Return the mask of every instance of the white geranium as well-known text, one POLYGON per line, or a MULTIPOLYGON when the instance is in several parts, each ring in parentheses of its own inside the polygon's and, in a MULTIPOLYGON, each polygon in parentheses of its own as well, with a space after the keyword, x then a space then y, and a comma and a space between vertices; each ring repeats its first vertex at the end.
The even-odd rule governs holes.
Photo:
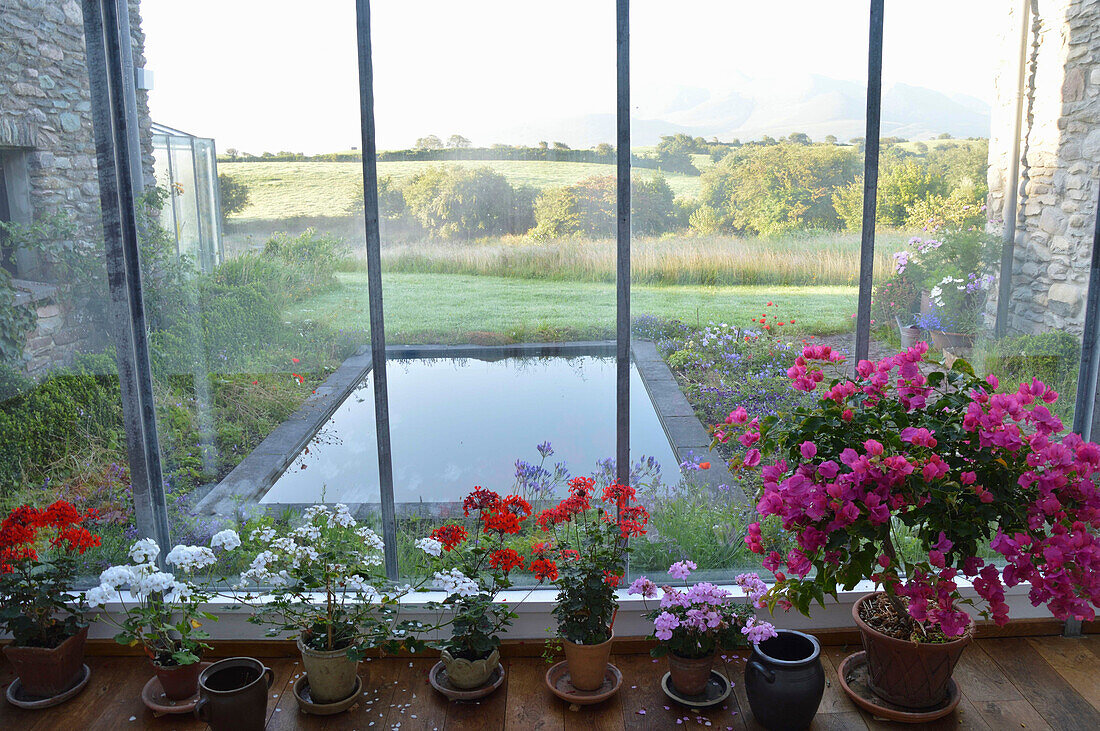
POLYGON ((334 506, 334 512, 329 519, 330 525, 334 525, 342 527, 354 527, 356 523, 348 508, 345 504, 338 504, 334 506))
POLYGON ((175 578, 172 574, 158 571, 149 574, 141 578, 136 587, 131 587, 132 591, 141 599, 144 599, 155 593, 163 594, 173 587, 175 583, 175 578))
POLYGON ((276 538, 276 532, 270 527, 264 526, 254 529, 250 534, 250 540, 261 543, 267 544, 276 538))
POLYGON ((443 544, 435 539, 426 537, 419 539, 416 543, 417 547, 427 554, 434 557, 438 557, 442 554, 443 544))
POLYGON ((323 504, 315 504, 306 508, 304 512, 305 521, 310 524, 317 516, 330 514, 328 508, 323 504))
POLYGON ((182 582, 175 581, 164 595, 164 601, 168 603, 179 603, 190 599, 193 593, 192 588, 189 584, 182 582))
POLYGON ((374 595, 378 593, 376 589, 371 585, 361 575, 355 574, 348 577, 345 582, 345 586, 348 591, 366 595, 374 595))
POLYGON ((106 586, 108 589, 117 591, 123 587, 129 585, 135 581, 135 575, 133 569, 128 566, 113 566, 101 572, 100 577, 101 586, 106 586))
POLYGON ((130 548, 129 555, 135 563, 140 564, 153 563, 160 553, 160 548, 156 542, 148 538, 137 540, 130 548))
POLYGON ((477 582, 456 569, 453 569, 434 573, 435 585, 443 589, 449 594, 465 597, 476 596, 479 592, 479 587, 477 582))
POLYGON ((213 552, 210 548, 202 546, 194 546, 176 545, 166 557, 165 561, 183 571, 189 573, 197 569, 201 569, 215 564, 217 560, 213 552))
POLYGON ((317 526, 311 523, 307 523, 292 531, 291 535, 298 539, 310 541, 319 541, 321 537, 321 529, 317 526))
POLYGON ((226 529, 215 534, 211 539, 210 545, 212 549, 234 550, 242 544, 239 536, 236 531, 230 529, 226 529))
POLYGON ((88 591, 86 595, 86 601, 91 608, 104 606, 114 595, 116 588, 106 584, 101 584, 88 591))
POLYGON ((363 541, 365 545, 377 551, 382 551, 384 547, 383 541, 377 534, 377 533, 368 527, 364 526, 357 529, 356 533, 363 541))

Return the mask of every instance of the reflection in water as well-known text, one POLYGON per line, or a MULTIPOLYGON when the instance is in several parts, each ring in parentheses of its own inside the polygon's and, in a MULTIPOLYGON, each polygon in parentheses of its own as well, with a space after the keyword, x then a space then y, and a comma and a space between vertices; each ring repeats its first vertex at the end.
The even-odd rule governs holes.
MULTIPOLYGON (((508 358, 489 362, 470 358, 392 361, 388 367, 395 502, 402 503, 455 501, 477 484, 503 492, 514 483, 516 458, 537 461, 535 445, 548 440, 554 445, 554 459, 566 462, 573 474, 587 474, 597 469, 597 462, 615 454, 615 359, 586 356, 582 357, 508 358)), ((304 503, 319 500, 323 488, 326 502, 379 502, 372 382, 370 375, 342 404, 264 497, 262 503, 304 503)), ((631 461, 652 455, 668 471, 675 472, 678 463, 635 367, 631 371, 631 461)))

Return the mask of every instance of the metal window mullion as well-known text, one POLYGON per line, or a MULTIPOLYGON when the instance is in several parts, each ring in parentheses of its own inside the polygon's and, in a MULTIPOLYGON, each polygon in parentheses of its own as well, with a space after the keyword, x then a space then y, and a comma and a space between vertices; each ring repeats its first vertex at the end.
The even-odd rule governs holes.
POLYGON ((627 485, 630 477, 629 443, 630 439, 629 407, 630 377, 630 272, 631 201, 629 71, 629 0, 617 0, 616 8, 617 62, 617 232, 616 385, 616 477, 619 484, 627 485))
POLYGON ((388 576, 396 580, 398 576, 395 506, 394 502, 388 398, 381 270, 373 84, 373 73, 370 31, 370 0, 356 0, 358 61, 361 114, 363 185, 369 312, 376 427, 385 569, 388 576))
POLYGON ((861 236, 859 290, 856 329, 854 366, 859 360, 868 358, 870 337, 872 288, 874 271, 874 251, 879 161, 879 153, 884 0, 872 0, 870 10, 866 112, 864 188, 861 236))
MULTIPOLYGON (((118 0, 82 0, 86 51, 101 201, 104 244, 115 344, 136 522, 140 537, 151 537, 162 546, 171 545, 156 421, 141 278, 138 230, 132 160, 134 153, 129 127, 131 119, 123 92, 123 33, 119 23, 118 0)), ((129 29, 124 38, 130 43, 129 29)))

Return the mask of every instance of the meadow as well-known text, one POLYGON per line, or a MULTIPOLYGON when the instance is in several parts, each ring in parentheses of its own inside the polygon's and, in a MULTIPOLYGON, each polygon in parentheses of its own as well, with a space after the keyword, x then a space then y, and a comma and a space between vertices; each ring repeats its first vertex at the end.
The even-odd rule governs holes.
MULTIPOLYGON (((256 219, 270 220, 297 217, 342 217, 361 195, 362 165, 357 162, 219 162, 217 171, 249 186, 249 206, 232 217, 231 221, 243 224, 256 219)), ((506 160, 502 161, 448 161, 444 163, 428 161, 378 162, 378 176, 403 181, 432 166, 488 167, 501 174, 513 185, 525 185, 539 189, 572 184, 589 177, 615 175, 614 164, 506 160)), ((701 179, 697 176, 666 174, 666 178, 675 195, 692 197, 699 193, 701 179)), ((637 168, 639 174, 648 177, 658 174, 656 170, 637 168)))

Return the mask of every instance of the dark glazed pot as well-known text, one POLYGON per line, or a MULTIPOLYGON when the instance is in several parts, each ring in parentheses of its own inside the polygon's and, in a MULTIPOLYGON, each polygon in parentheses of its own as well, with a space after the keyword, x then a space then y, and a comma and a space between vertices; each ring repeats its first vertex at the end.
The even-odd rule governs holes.
POLYGON ((262 731, 266 723, 268 691, 273 683, 273 673, 258 660, 244 657, 223 659, 206 668, 198 677, 200 698, 193 713, 202 721, 209 724, 214 731, 262 731))
POLYGON ((936 706, 946 698, 948 685, 954 669, 964 649, 972 640, 974 624, 972 620, 966 631, 959 639, 944 643, 919 643, 895 638, 877 631, 866 624, 859 615, 859 608, 863 603, 882 592, 875 592, 862 597, 853 605, 852 614, 861 635, 868 662, 868 678, 871 690, 882 699, 907 708, 918 709, 936 706))
POLYGON ((88 630, 86 625, 76 634, 67 639, 55 648, 25 647, 8 644, 2 649, 19 679, 24 693, 28 696, 38 698, 53 698, 74 685, 81 676, 83 668, 84 651, 88 630))
POLYGON ((755 644, 745 671, 745 687, 750 706, 757 722, 770 731, 801 731, 809 727, 815 716, 825 688, 825 675, 820 658, 820 646, 816 638, 811 635, 791 630, 779 629, 777 637, 755 644))

